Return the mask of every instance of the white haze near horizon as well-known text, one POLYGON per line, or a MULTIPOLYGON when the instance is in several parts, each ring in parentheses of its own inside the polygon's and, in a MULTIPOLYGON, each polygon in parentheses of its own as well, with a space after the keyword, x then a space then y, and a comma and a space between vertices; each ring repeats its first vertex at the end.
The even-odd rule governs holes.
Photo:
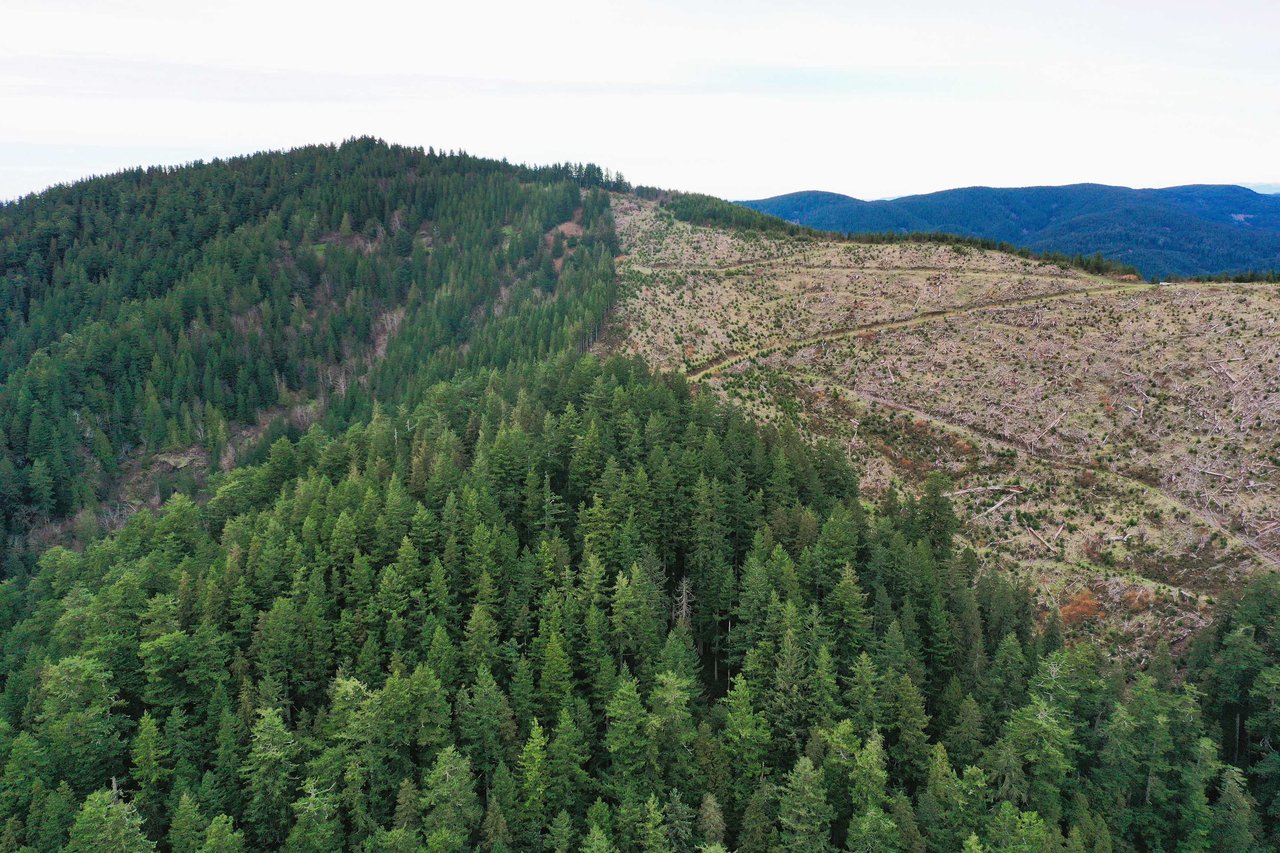
POLYGON ((531 162, 594 161, 637 182, 743 199, 817 188, 872 199, 974 185, 1012 186, 1094 182, 1139 186, 1280 181, 1275 145, 1280 136, 1280 5, 1268 0, 1084 0, 1066 5, 1038 0, 768 3, 751 0, 689 2, 439 3, 227 0, 218 4, 149 0, 6 0, 0 15, 0 200, 60 182, 137 165, 169 164, 369 135, 400 143, 531 162))

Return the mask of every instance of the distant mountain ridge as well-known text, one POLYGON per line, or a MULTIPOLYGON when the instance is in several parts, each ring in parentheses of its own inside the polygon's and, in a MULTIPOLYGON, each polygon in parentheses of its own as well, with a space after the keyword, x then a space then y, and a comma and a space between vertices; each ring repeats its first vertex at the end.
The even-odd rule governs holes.
POLYGON ((1280 197, 1232 185, 1192 185, 1159 189, 1135 189, 1097 184, 1013 188, 970 187, 880 201, 865 201, 832 192, 803 191, 740 204, 809 227, 849 233, 882 232, 941 232, 998 240, 1035 250, 1090 255, 1097 253, 1136 267, 1149 277, 1186 276, 1280 268, 1280 197))

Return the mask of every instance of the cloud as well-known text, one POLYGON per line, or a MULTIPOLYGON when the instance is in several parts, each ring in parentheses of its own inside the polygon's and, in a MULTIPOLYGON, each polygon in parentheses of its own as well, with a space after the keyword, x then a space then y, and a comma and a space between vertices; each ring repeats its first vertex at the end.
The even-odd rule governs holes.
POLYGON ((58 180, 112 168, 334 141, 360 134, 529 162, 593 159, 647 183, 745 198, 816 186, 863 197, 884 197, 972 184, 1013 185, 1091 181, 1135 185, 1278 179, 1273 141, 1280 137, 1280 56, 1271 43, 1280 24, 1280 5, 1259 0, 1223 0, 1212 8, 1185 0, 1045 4, 1006 0, 921 0, 889 5, 861 0, 660 2, 466 3, 313 0, 307 3, 228 0, 218 5, 145 0, 10 0, 0 41, 0 198, 30 191, 54 174, 58 180))
POLYGON ((134 99, 243 102, 302 102, 319 104, 410 101, 450 95, 516 95, 532 97, 558 95, 820 95, 895 96, 1030 92, 1014 78, 992 74, 961 73, 959 69, 853 69, 836 66, 743 65, 693 67, 684 79, 641 82, 580 79, 527 79, 504 77, 472 77, 442 74, 397 74, 241 68, 162 61, 145 61, 93 56, 20 57, 0 58, 0 96, 51 101, 123 97, 134 99))

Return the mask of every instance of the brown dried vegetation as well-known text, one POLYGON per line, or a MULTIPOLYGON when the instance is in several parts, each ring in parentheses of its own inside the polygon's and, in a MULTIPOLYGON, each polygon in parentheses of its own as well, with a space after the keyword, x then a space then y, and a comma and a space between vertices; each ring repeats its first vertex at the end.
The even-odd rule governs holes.
POLYGON ((894 479, 914 481, 933 469, 946 471, 956 483, 958 511, 970 520, 966 534, 987 558, 1033 575, 1046 597, 1070 610, 1076 630, 1117 630, 1121 636, 1180 640, 1202 622, 1209 598, 1280 558, 1280 290, 1271 285, 1163 285, 1108 279, 1002 253, 938 244, 861 245, 700 228, 675 220, 655 205, 619 196, 614 209, 624 253, 613 346, 689 376, 767 422, 784 422, 843 442, 864 467, 864 487, 872 493, 894 479))

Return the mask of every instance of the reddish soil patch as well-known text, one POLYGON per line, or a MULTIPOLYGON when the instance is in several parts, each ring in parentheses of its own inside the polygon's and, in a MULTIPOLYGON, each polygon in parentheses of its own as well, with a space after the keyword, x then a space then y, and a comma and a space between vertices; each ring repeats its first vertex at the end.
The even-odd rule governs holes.
POLYGON ((560 235, 566 244, 562 255, 553 261, 554 268, 557 275, 560 274, 567 259, 575 253, 576 246, 568 245, 568 241, 573 240, 575 242, 583 236, 584 230, 581 225, 582 208, 578 207, 574 212, 571 220, 560 224, 554 227, 544 235, 545 244, 549 247, 553 245, 556 235, 560 235))
POLYGON ((1078 593, 1065 605, 1060 610, 1063 621, 1067 626, 1074 626, 1097 618, 1103 610, 1097 598, 1091 590, 1085 589, 1078 593))

